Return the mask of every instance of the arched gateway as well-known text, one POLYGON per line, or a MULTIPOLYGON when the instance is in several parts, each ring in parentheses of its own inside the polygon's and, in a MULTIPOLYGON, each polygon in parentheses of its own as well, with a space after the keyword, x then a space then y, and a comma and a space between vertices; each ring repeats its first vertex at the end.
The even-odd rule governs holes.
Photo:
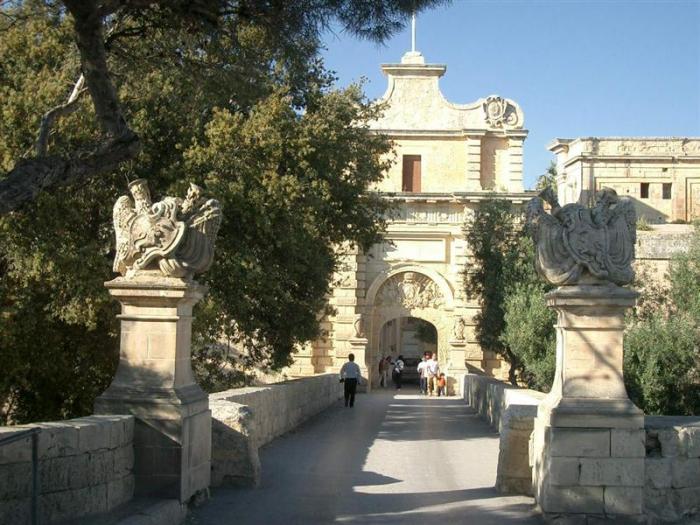
POLYGON ((351 351, 376 386, 379 354, 389 351, 394 357, 403 352, 396 336, 393 349, 381 339, 382 329, 390 323, 400 331, 405 319, 416 318, 429 322, 437 330, 437 349, 441 367, 454 377, 470 369, 478 369, 496 376, 501 375, 501 364, 496 355, 481 350, 474 337, 474 319, 479 306, 464 295, 463 274, 469 253, 464 237, 464 220, 487 198, 495 196, 521 204, 531 197, 522 187, 522 145, 527 134, 522 111, 514 101, 494 95, 463 105, 449 103, 441 94, 438 83, 447 68, 439 64, 426 64, 421 53, 411 52, 404 55, 400 64, 386 64, 381 67, 388 78, 388 88, 381 102, 384 106, 383 116, 369 125, 373 130, 391 137, 398 160, 375 189, 395 204, 395 211, 389 219, 385 240, 365 253, 345 250, 334 288, 328 300, 333 312, 322 320, 325 336, 297 352, 292 373, 302 375, 338 370, 351 351))

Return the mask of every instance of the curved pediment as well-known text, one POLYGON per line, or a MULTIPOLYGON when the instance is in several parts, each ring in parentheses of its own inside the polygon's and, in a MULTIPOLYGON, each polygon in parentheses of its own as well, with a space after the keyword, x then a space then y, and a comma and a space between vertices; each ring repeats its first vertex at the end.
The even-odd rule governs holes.
POLYGON ((386 93, 377 103, 385 105, 382 118, 372 123, 371 128, 395 133, 420 131, 427 132, 458 132, 469 130, 497 131, 522 129, 524 124, 523 110, 513 101, 493 94, 469 104, 454 104, 445 99, 439 88, 439 78, 446 72, 446 65, 425 64, 421 55, 406 54, 401 64, 386 64, 381 67, 388 78, 388 87, 386 93))

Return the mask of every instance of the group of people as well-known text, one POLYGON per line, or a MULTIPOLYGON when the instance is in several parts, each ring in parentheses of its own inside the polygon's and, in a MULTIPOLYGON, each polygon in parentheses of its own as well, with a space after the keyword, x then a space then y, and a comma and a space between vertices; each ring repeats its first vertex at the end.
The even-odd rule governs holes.
POLYGON ((396 389, 401 389, 403 371, 405 367, 405 363, 402 355, 399 355, 394 361, 391 356, 387 356, 380 359, 378 370, 380 377, 380 386, 383 388, 387 388, 389 383, 389 378, 390 374, 393 382, 394 382, 396 389))
MULTIPOLYGON (((446 396, 446 379, 445 374, 441 372, 436 356, 431 352, 425 352, 417 368, 420 379, 420 390, 423 395, 436 396, 446 396)), ((355 396, 357 387, 361 380, 361 371, 359 366, 355 361, 355 356, 351 352, 348 356, 348 361, 342 367, 340 371, 340 381, 344 383, 344 391, 345 407, 354 407, 355 396)), ((390 373, 396 389, 401 389, 402 377, 405 363, 401 354, 394 361, 391 356, 381 357, 379 364, 380 386, 384 388, 388 386, 390 373)))
POLYGON ((430 352, 425 352, 420 363, 418 364, 417 369, 420 379, 420 390, 423 395, 434 396, 432 395, 442 396, 446 395, 446 379, 445 374, 440 371, 439 364, 435 356, 430 352))
MULTIPOLYGON (((446 395, 446 378, 444 373, 441 373, 437 359, 432 352, 425 352, 420 363, 418 364, 417 369, 420 379, 420 390, 423 395, 446 395)), ((390 373, 396 389, 401 389, 403 371, 405 367, 405 363, 401 354, 394 361, 391 356, 381 358, 379 364, 380 385, 383 389, 388 387, 390 373)))

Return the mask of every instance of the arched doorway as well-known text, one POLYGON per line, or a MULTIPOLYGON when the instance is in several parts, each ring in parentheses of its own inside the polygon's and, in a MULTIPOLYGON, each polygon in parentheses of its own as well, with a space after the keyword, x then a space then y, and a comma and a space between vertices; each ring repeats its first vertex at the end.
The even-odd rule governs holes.
MULTIPOLYGON (((396 268, 377 278, 370 288, 367 299, 369 323, 369 343, 366 357, 372 389, 379 385, 378 364, 381 356, 390 355, 395 358, 403 348, 399 348, 397 339, 392 343, 387 343, 388 326, 392 326, 394 331, 429 325, 436 334, 433 352, 437 352, 441 368, 445 369, 450 357, 450 339, 454 322, 454 298, 452 290, 446 280, 436 272, 414 266, 396 268), (390 344, 394 344, 393 351, 390 344)), ((417 358, 421 354, 412 346, 406 348, 411 354, 415 353, 417 358)))
POLYGON ((431 323, 421 318, 409 316, 410 317, 399 317, 385 322, 380 331, 378 347, 380 359, 390 355, 394 361, 398 356, 402 356, 405 366, 403 377, 403 384, 418 384, 417 366, 422 356, 427 352, 438 355, 438 332, 436 327, 431 323))

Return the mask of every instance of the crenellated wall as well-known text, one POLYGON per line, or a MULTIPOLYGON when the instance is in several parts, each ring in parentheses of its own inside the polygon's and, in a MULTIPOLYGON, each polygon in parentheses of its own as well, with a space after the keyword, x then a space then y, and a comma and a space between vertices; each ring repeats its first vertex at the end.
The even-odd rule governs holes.
MULTIPOLYGON (((52 523, 88 515, 108 512, 131 499, 134 491, 133 452, 134 417, 130 416, 93 416, 64 421, 0 428, 0 437, 39 427, 38 448, 40 487, 38 513, 41 523, 52 523)), ((15 525, 30 522, 32 479, 32 449, 31 436, 0 447, 0 525, 15 525)))

